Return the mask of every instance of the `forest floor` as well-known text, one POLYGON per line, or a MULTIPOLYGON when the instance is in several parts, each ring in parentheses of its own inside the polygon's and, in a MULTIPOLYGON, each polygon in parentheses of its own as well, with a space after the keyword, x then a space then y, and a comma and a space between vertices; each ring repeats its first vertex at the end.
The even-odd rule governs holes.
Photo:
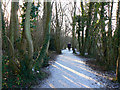
POLYGON ((66 50, 62 50, 62 54, 60 55, 54 55, 54 60, 49 62, 50 64, 51 65, 43 69, 48 73, 49 73, 49 77, 43 80, 40 84, 33 87, 34 88, 120 88, 120 84, 111 81, 112 77, 110 77, 108 73, 106 74, 102 72, 94 70, 90 67, 90 63, 87 62, 90 60, 90 59, 77 56, 72 53, 72 51, 68 51, 66 48, 66 50))

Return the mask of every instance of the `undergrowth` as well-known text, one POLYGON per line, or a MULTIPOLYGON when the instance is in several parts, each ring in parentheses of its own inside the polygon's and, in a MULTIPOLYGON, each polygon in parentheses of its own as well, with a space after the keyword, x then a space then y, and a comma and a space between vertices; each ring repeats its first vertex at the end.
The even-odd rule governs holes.
MULTIPOLYGON (((14 72, 13 73, 10 67, 9 69, 9 58, 7 56, 3 56, 2 59, 2 77, 3 75, 2 80, 2 88, 29 88, 33 85, 34 85, 38 84, 38 81, 43 79, 47 77, 48 75, 47 73, 40 70, 36 72, 35 71, 31 71, 31 73, 28 72, 30 72, 29 70, 24 68, 20 69, 21 70, 19 74, 14 72)), ((44 58, 46 59, 42 67, 46 66, 47 64, 48 66, 48 62, 49 58, 48 57, 44 58)))

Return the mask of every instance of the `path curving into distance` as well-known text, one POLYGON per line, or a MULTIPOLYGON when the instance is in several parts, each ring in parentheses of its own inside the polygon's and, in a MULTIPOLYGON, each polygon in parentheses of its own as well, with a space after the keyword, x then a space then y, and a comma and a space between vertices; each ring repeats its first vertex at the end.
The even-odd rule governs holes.
POLYGON ((46 79, 42 81, 45 82, 37 86, 35 87, 37 88, 105 88, 105 85, 97 80, 99 79, 97 78, 104 78, 101 76, 93 70, 87 65, 85 63, 85 59, 79 57, 73 54, 72 51, 68 51, 66 48, 66 50, 62 50, 62 54, 57 56, 56 60, 53 64, 48 67, 50 71, 51 75, 46 79))

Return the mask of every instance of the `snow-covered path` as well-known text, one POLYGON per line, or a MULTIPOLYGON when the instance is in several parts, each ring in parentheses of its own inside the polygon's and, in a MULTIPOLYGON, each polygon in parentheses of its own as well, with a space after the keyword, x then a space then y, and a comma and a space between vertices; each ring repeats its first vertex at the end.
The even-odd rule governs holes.
POLYGON ((58 55, 55 62, 51 65, 50 64, 49 68, 51 75, 50 74, 49 78, 45 79, 42 84, 37 86, 37 87, 42 88, 102 88, 106 87, 100 82, 96 80, 99 80, 96 78, 102 78, 102 76, 100 76, 88 66, 87 66, 84 61, 86 60, 84 59, 74 55, 73 53, 72 55, 72 51, 64 50, 63 50, 61 55, 58 55))

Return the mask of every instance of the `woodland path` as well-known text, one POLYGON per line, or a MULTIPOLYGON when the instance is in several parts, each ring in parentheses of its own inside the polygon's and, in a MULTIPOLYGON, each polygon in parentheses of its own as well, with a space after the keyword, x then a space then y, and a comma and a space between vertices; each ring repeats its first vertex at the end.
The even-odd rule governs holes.
POLYGON ((66 50, 62 50, 62 54, 57 56, 56 61, 51 65, 48 67, 50 71, 51 75, 46 79, 42 81, 45 82, 35 87, 39 88, 37 87, 42 88, 105 88, 105 85, 101 82, 99 82, 98 77, 99 79, 102 78, 102 79, 104 78, 89 67, 89 66, 85 64, 85 59, 79 57, 73 54, 72 51, 68 51, 66 48, 66 50))

